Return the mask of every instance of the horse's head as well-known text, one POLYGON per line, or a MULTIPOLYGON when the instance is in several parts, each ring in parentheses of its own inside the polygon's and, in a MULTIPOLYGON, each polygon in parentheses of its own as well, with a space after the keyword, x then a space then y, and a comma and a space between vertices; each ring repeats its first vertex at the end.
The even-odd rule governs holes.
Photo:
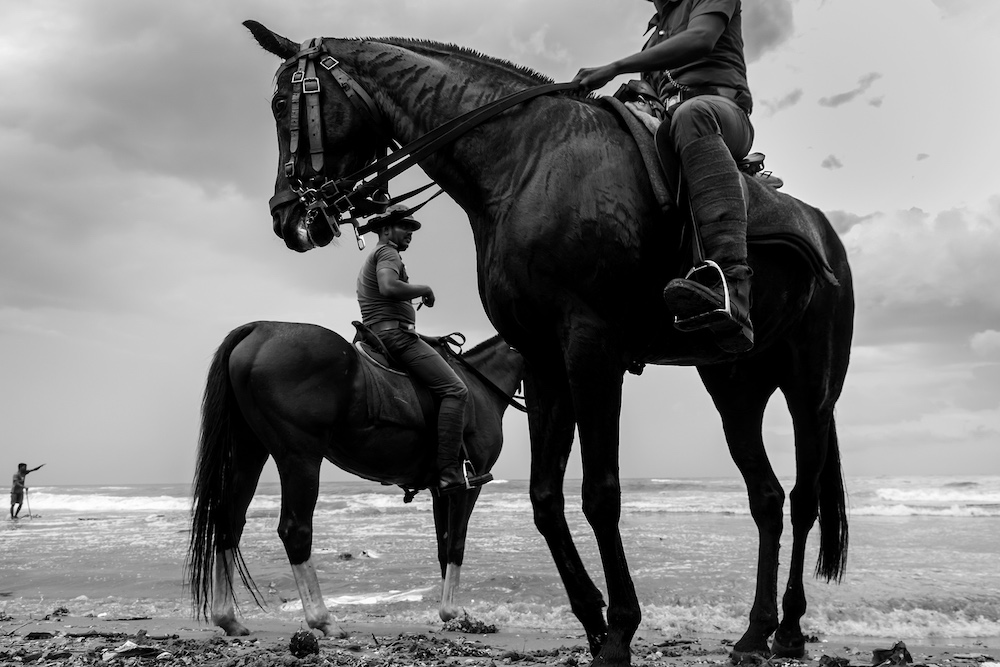
MULTIPOLYGON (((255 21, 244 21, 245 25, 264 49, 284 60, 275 77, 276 88, 271 103, 277 129, 279 156, 275 193, 270 202, 274 230, 289 248, 301 252, 325 245, 340 234, 338 218, 358 205, 343 198, 357 185, 349 176, 373 161, 390 140, 383 132, 385 126, 373 101, 343 68, 322 38, 310 40, 300 45, 271 31, 255 21)), ((376 212, 381 203, 376 195, 365 202, 376 212)))

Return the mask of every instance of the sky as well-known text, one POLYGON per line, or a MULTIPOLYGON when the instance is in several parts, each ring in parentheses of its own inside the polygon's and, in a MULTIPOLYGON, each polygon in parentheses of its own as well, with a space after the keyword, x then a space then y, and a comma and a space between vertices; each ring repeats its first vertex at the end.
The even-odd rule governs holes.
MULTIPOLYGON (((29 479, 30 485, 185 483, 193 478, 201 396, 210 358, 228 331, 250 320, 315 322, 350 338, 358 312, 353 286, 363 258, 351 239, 301 255, 291 251, 272 233, 268 206, 276 171, 276 144, 269 102, 277 59, 259 48, 240 22, 251 18, 298 42, 313 37, 404 36, 458 44, 530 67, 558 81, 639 49, 652 7, 644 0, 330 0, 302 2, 212 0, 37 0, 0 3, 0 156, 0 467, 48 465, 29 479)), ((767 154, 766 166, 785 180, 785 191, 825 211, 848 249, 858 302, 852 360, 837 417, 845 476, 940 475, 1000 474, 1000 274, 1000 133, 995 65, 1000 61, 1000 3, 960 0, 744 0, 744 38, 754 104, 755 150, 767 154)), ((627 477, 736 476, 712 403, 692 368, 649 367, 641 377, 626 375, 621 427, 621 475, 627 477)), ((445 196, 420 211, 425 224, 404 257, 412 280, 433 286, 438 305, 417 315, 423 333, 464 332, 472 344, 494 335, 477 296, 472 236, 463 212, 445 196)), ((775 469, 785 478, 794 473, 791 423, 779 394, 767 409, 764 438, 775 469)), ((509 409, 497 478, 526 479, 529 473, 526 418, 509 409)), ((399 194, 428 181, 416 170, 391 188, 399 194)), ((323 480, 352 479, 328 464, 323 480)), ((263 479, 278 479, 271 463, 263 479)), ((576 458, 568 475, 580 476, 576 458)))

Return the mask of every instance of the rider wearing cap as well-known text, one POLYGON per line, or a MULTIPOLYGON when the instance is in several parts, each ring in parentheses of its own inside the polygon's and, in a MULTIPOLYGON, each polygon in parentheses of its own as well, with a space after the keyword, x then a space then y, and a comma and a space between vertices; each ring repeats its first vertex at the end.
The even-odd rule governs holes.
POLYGON ((589 89, 599 88, 620 74, 641 72, 667 106, 677 97, 680 103, 669 110, 670 122, 664 122, 657 132, 657 145, 670 145, 679 157, 688 189, 691 208, 708 263, 697 266, 687 278, 670 280, 663 293, 668 307, 678 318, 678 327, 689 329, 709 328, 715 335, 717 344, 726 351, 741 352, 753 348, 753 332, 750 320, 750 275, 746 245, 747 216, 742 179, 735 161, 748 155, 754 134, 749 118, 752 106, 743 51, 741 0, 652 0, 657 10, 649 25, 653 32, 641 51, 601 67, 580 69, 574 80, 589 89), (731 302, 728 312, 723 309, 727 288, 731 302))
POLYGON ((485 484, 493 478, 490 474, 466 477, 461 457, 465 413, 468 400, 468 388, 443 357, 417 334, 415 327, 415 310, 410 300, 420 298, 422 304, 432 308, 435 303, 434 291, 427 285, 411 284, 400 254, 410 246, 413 232, 420 229, 421 223, 415 220, 404 205, 393 205, 382 215, 375 218, 365 227, 369 231, 377 231, 379 242, 364 262, 357 280, 357 296, 364 324, 375 333, 393 356, 420 382, 427 386, 439 401, 437 466, 439 477, 437 492, 446 494, 485 484))

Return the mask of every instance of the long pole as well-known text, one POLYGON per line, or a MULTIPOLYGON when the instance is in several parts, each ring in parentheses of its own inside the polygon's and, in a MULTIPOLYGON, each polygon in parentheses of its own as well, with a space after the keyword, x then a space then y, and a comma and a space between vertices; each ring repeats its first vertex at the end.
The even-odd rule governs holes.
POLYGON ((25 503, 27 507, 28 511, 28 518, 32 518, 31 513, 30 506, 30 502, 28 494, 28 488, 24 488, 25 498, 25 503))

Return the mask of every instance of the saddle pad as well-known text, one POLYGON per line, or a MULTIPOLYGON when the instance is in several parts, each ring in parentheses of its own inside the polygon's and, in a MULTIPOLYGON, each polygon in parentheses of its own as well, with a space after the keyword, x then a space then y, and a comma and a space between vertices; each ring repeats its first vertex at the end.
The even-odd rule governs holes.
MULTIPOLYGON (((772 244, 784 246, 793 250, 809 264, 815 274, 836 287, 839 283, 829 264, 823 241, 823 232, 815 222, 815 215, 810 215, 807 209, 811 209, 794 198, 757 182, 751 177, 744 175, 750 190, 750 204, 748 208, 748 244, 772 244)), ((661 209, 667 211, 674 206, 675 197, 664 179, 652 133, 647 129, 621 101, 609 96, 599 98, 606 106, 621 118, 634 139, 645 164, 652 188, 661 209)))
POLYGON ((422 428, 426 426, 424 411, 415 386, 410 376, 387 369, 377 364, 365 354, 359 353, 359 360, 364 379, 369 418, 374 422, 389 423, 407 427, 422 428))

